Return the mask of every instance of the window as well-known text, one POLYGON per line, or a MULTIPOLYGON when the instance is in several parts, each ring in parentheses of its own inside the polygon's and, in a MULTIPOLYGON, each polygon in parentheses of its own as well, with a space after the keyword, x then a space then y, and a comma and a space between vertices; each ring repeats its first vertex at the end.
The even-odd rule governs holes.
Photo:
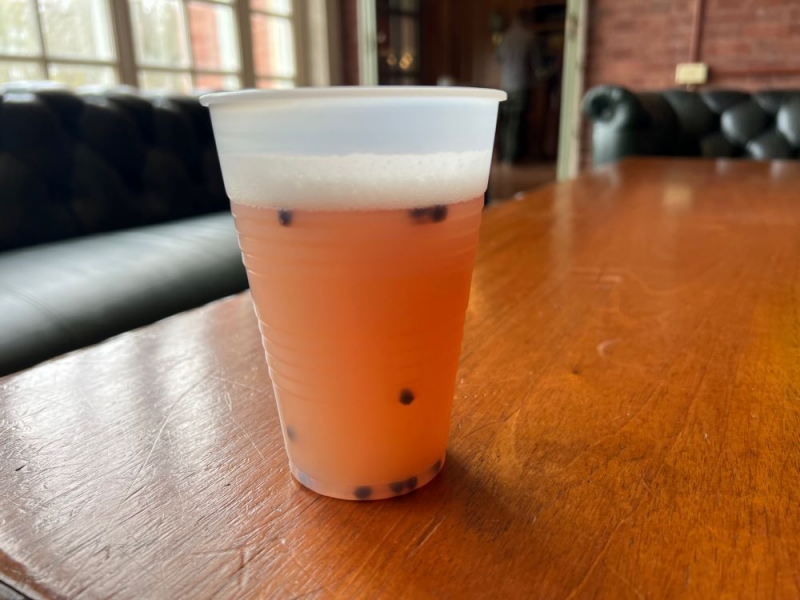
POLYGON ((0 83, 17 80, 50 79, 71 86, 129 84, 148 90, 167 90, 185 93, 195 90, 235 89, 247 86, 270 88, 294 87, 297 83, 295 6, 292 0, 0 0, 0 83), (249 23, 249 31, 240 32, 238 23, 249 23))
POLYGON ((291 19, 292 9, 291 0, 250 0, 254 64, 256 79, 256 86, 260 88, 285 88, 294 86, 296 73, 293 32, 291 19))
POLYGON ((234 8, 232 3, 201 0, 129 0, 139 85, 144 89, 168 89, 188 92, 192 89, 236 89, 242 86, 240 47, 235 20, 234 8))
POLYGON ((50 79, 74 87, 92 84, 112 85, 119 81, 119 71, 108 0, 39 0, 38 5, 35 0, 0 0, 0 82, 22 79, 50 79))

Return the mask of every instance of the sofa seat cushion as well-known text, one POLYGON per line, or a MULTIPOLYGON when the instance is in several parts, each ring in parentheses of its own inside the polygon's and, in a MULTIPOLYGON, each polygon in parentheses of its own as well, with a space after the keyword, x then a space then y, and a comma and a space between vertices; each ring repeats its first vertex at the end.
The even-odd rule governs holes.
POLYGON ((98 342, 111 336, 246 289, 247 283, 231 215, 225 212, 156 225, 78 238, 0 253, 0 374, 7 374, 68 351, 98 342))

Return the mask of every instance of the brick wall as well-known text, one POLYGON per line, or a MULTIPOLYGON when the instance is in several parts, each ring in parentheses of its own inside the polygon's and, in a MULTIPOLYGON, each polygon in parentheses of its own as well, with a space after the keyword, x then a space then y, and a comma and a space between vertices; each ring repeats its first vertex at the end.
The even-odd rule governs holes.
POLYGON ((217 23, 213 5, 190 3, 188 7, 191 45, 195 65, 200 68, 211 69, 220 69, 220 53, 218 43, 217 23))
MULTIPOLYGON (((695 0, 591 0, 589 21, 586 82, 589 87, 603 83, 613 83, 636 89, 659 89, 674 87, 674 71, 677 63, 689 61, 695 0)), ((709 86, 750 89, 785 86, 800 86, 800 0, 706 0, 698 60, 708 63, 711 71, 709 86), (757 72, 775 68, 795 68, 796 74, 786 73, 766 75, 757 72), (733 69, 751 73, 724 74, 733 69)))

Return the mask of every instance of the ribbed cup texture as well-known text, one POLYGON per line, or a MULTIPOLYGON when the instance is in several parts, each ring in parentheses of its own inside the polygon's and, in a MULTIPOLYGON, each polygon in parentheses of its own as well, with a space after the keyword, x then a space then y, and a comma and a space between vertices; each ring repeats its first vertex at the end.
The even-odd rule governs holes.
POLYGON ((409 491, 437 474, 446 449, 453 392, 483 202, 481 198, 451 205, 411 210, 360 211, 284 211, 233 204, 233 211, 294 475, 304 484, 323 494, 352 499, 370 499, 409 491))

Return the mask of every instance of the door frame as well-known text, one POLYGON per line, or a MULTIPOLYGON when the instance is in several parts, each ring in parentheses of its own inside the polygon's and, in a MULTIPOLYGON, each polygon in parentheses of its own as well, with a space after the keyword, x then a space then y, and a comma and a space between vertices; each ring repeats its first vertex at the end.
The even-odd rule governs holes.
POLYGON ((565 39, 560 116, 557 168, 557 180, 562 181, 576 177, 580 169, 581 143, 583 122, 580 106, 583 93, 588 23, 588 0, 567 0, 567 11, 565 27, 565 39))
POLYGON ((377 34, 376 0, 357 0, 357 9, 358 45, 359 69, 359 85, 364 86, 378 86, 378 70, 377 55, 378 51, 377 34))

